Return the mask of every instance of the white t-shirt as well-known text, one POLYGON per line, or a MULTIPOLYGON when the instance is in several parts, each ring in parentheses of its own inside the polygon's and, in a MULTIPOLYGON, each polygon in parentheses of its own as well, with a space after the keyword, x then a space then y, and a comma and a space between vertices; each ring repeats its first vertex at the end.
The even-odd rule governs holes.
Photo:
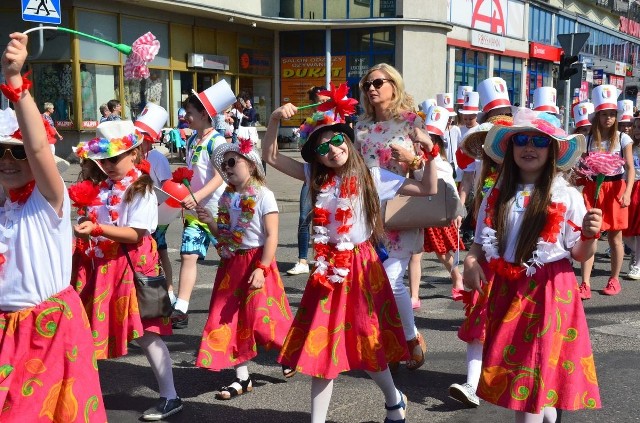
MULTIPOLYGON (((275 198, 274 193, 266 187, 260 187, 256 200, 255 212, 249 225, 246 229, 239 249, 247 249, 259 247, 264 245, 265 237, 265 230, 263 216, 272 213, 278 213, 278 207, 275 198)), ((230 223, 231 228, 235 227, 241 213, 240 202, 241 196, 237 193, 232 193, 231 207, 229 211, 230 223)))
POLYGON ((447 161, 454 164, 456 171, 456 181, 460 181, 462 178, 462 170, 458 167, 456 158, 455 154, 458 148, 459 142, 461 141, 462 137, 460 129, 457 125, 451 125, 450 128, 445 130, 444 133, 443 139, 445 146, 447 161))
MULTIPOLYGON (((158 224, 158 211, 157 198, 154 191, 148 192, 143 195, 135 195, 132 201, 127 204, 124 200, 126 190, 121 202, 117 204, 115 209, 118 214, 118 218, 115 222, 117 226, 124 227, 129 227, 139 229, 145 229, 150 234, 154 232, 158 224)), ((101 223, 110 223, 109 211, 105 204, 109 193, 109 189, 102 189, 99 195, 99 197, 103 205, 97 207, 97 220, 101 223)))
POLYGON ((461 140, 467 135, 477 131, 479 124, 476 124, 476 125, 470 128, 465 125, 463 125, 459 127, 461 134, 461 140))
MULTIPOLYGON (((616 148, 610 153, 618 154, 623 158, 622 151, 627 145, 633 144, 633 140, 625 133, 621 133, 620 131, 617 131, 617 135, 620 143, 617 143, 616 148)), ((590 135, 587 139, 587 151, 597 151, 596 145, 594 141, 593 143, 590 135)), ((608 140, 601 140, 601 149, 606 152, 609 152, 610 144, 608 140)), ((624 166, 621 166, 618 170, 617 174, 620 174, 624 173, 624 166)))
MULTIPOLYGON (((387 201, 396 196, 398 191, 404 183, 406 178, 386 170, 379 167, 372 167, 369 170, 376 188, 380 202, 387 201)), ((361 200, 357 199, 352 207, 353 211, 352 225, 350 233, 350 241, 355 244, 362 243, 370 238, 372 231, 364 218, 364 213, 361 200)), ((329 239, 330 244, 339 242, 337 230, 339 224, 332 218, 327 226, 329 239)), ((328 206, 328 210, 334 215, 342 180, 337 176, 337 183, 335 189, 335 196, 332 201, 328 206)), ((311 168, 309 164, 305 163, 304 169, 308 186, 310 186, 310 176, 311 168)))
MULTIPOLYGON (((551 190, 552 194, 551 202, 562 203, 567 207, 561 227, 560 234, 554 244, 542 243, 545 247, 538 249, 542 251, 538 258, 541 263, 548 263, 571 257, 570 250, 580 238, 580 231, 574 231, 568 220, 581 227, 586 210, 582 196, 578 190, 570 186, 561 176, 557 176, 553 183, 551 190)), ((531 193, 534 185, 525 185, 519 187, 515 197, 510 202, 510 209, 507 219, 507 228, 509 228, 503 258, 510 263, 514 263, 519 232, 524 223, 523 219, 526 208, 526 192, 531 193)), ((482 232, 485 227, 486 203, 489 193, 483 200, 478 215, 474 241, 482 246, 482 232)))
POLYGON ((149 161, 151 169, 150 174, 155 186, 160 187, 162 186, 162 182, 166 180, 171 179, 172 176, 170 166, 167 158, 160 151, 151 149, 148 153, 147 158, 148 162, 149 161))
POLYGON ((0 272, 0 310, 13 311, 37 305, 70 286, 72 251, 72 232, 70 216, 70 199, 65 188, 61 218, 36 187, 24 205, 13 208, 6 202, 0 209, 0 241, 8 246, 8 250, 4 254, 6 261, 2 266, 0 272), (9 237, 5 237, 5 228, 12 228, 15 232, 9 237))
MULTIPOLYGON (((213 129, 201 142, 200 144, 196 145, 196 140, 197 134, 192 135, 187 142, 187 150, 186 159, 187 167, 195 172, 191 181, 191 188, 194 193, 201 189, 216 175, 216 171, 213 165, 209 151, 213 152, 218 147, 226 143, 226 139, 213 129), (213 144, 208 150, 207 146, 211 139, 213 144)), ((215 217, 217 213, 218 200, 226 188, 224 181, 213 193, 201 200, 199 204, 211 210, 215 217)))

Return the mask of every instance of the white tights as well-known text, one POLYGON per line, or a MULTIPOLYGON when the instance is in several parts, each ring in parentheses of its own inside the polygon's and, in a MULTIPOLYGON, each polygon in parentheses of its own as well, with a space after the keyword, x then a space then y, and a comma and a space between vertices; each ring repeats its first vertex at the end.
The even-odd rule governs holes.
POLYGON ((396 257, 390 257, 384 261, 383 265, 391 286, 399 312, 406 340, 411 340, 417 337, 418 331, 415 325, 415 321, 412 307, 410 294, 403 280, 404 274, 408 267, 410 256, 398 258, 396 257))
POLYGON ((177 395, 174 384, 171 358, 168 349, 166 345, 159 335, 151 332, 145 332, 143 336, 136 339, 136 341, 143 350, 145 354, 158 383, 159 391, 160 396, 169 399, 175 399, 177 395))
POLYGON ((482 359, 483 345, 479 340, 475 340, 472 342, 467 344, 467 383, 471 385, 475 389, 477 389, 481 373, 482 363, 482 359))
POLYGON ((524 412, 516 411, 515 418, 515 423, 555 423, 557 418, 557 410, 552 407, 545 407, 541 413, 537 414, 533 414, 524 412))

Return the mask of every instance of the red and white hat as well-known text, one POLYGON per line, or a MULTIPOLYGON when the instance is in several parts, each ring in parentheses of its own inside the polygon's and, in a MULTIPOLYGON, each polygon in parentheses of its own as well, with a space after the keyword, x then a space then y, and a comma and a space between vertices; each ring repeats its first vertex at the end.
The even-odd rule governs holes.
POLYGON ((559 114, 559 109, 556 104, 557 94, 556 89, 552 87, 539 87, 534 90, 533 97, 534 109, 532 110, 539 111, 548 112, 556 114, 559 114))
POLYGON ((168 119, 169 115, 167 111, 162 107, 148 101, 147 103, 135 122, 134 125, 139 131, 148 133, 154 140, 158 139, 168 119))
POLYGON ((628 123, 633 121, 633 100, 621 100, 617 102, 618 108, 618 114, 617 118, 619 123, 622 122, 626 122, 628 123))
POLYGON ((617 99, 621 92, 613 85, 601 85, 595 87, 592 91, 592 102, 594 103, 595 113, 603 110, 617 110, 617 99))
POLYGON ((456 104, 462 104, 464 103, 465 95, 466 93, 474 91, 473 90, 473 86, 468 86, 462 85, 458 87, 457 93, 456 104))
POLYGON ((435 99, 428 99, 424 101, 419 105, 422 111, 426 114, 429 110, 432 106, 433 107, 437 105, 437 103, 435 99))
POLYGON ((576 128, 590 125, 592 124, 589 118, 590 114, 594 113, 594 107, 593 103, 589 102, 581 102, 583 103, 576 104, 573 109, 573 114, 576 128))
POLYGON ((479 103, 479 94, 472 91, 465 93, 462 107, 458 111, 458 113, 463 114, 477 114, 480 112, 479 103))
POLYGON ((446 129, 449 119, 449 113, 447 109, 439 106, 434 106, 429 109, 426 114, 426 119, 425 126, 428 132, 429 133, 441 136, 444 136, 444 132, 446 129))
POLYGON ((453 97, 451 93, 441 93, 436 95, 436 100, 437 106, 444 108, 449 112, 449 116, 455 116, 456 114, 454 108, 454 104, 453 97))
POLYGON ((506 82, 501 77, 494 77, 483 80, 478 86, 477 90, 479 94, 483 112, 486 113, 494 109, 502 107, 510 107, 511 105, 509 98, 509 95, 506 82))
POLYGON ((221 80, 204 91, 199 93, 195 93, 205 108, 210 117, 212 118, 222 111, 226 109, 237 101, 236 97, 229 85, 225 80, 221 80))

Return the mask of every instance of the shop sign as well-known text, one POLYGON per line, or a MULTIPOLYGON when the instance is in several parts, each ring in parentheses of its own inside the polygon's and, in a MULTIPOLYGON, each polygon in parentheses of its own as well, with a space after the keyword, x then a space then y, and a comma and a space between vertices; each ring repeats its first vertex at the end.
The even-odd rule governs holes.
POLYGON ((187 66, 191 67, 225 71, 229 70, 229 57, 217 55, 203 54, 192 53, 188 55, 187 66))
POLYGON ((619 89, 622 90, 624 86, 624 78, 623 76, 609 75, 609 83, 619 89))
POLYGON ((585 73, 585 81, 589 83, 593 83, 594 81, 594 75, 593 71, 589 70, 588 69, 585 73))
POLYGON ((448 0, 448 20, 453 23, 473 29, 514 38, 524 38, 524 2, 515 0, 448 0))
POLYGON ((501 36, 473 30, 471 32, 471 45, 477 47, 493 50, 504 52, 506 48, 504 37, 501 36))
POLYGON ((589 83, 586 81, 582 81, 581 84, 579 92, 579 100, 580 102, 587 101, 589 97, 589 83))
POLYGON ((86 128, 95 128, 98 126, 99 122, 98 121, 90 120, 86 120, 88 121, 83 121, 83 127, 86 128))
POLYGON ((626 63, 617 61, 616 60, 615 65, 614 74, 620 76, 625 76, 626 72, 626 63))
POLYGON ((620 16, 619 23, 619 31, 626 34, 639 38, 640 38, 640 23, 637 22, 623 16, 620 16))
POLYGON ((559 62, 562 51, 561 49, 556 47, 534 42, 530 42, 530 58, 540 59, 553 62, 559 62))
POLYGON ((259 50, 251 49, 239 49, 239 56, 240 72, 262 75, 268 75, 272 73, 272 60, 269 54, 259 50))
POLYGON ((593 72, 593 85, 596 86, 602 85, 604 81, 603 82, 604 76, 604 70, 602 69, 594 69, 593 72))
POLYGON ((390 13, 395 15, 396 11, 396 0, 380 0, 380 13, 390 13))
POLYGON ((55 121, 55 127, 60 128, 73 128, 73 126, 74 126, 72 121, 55 121))

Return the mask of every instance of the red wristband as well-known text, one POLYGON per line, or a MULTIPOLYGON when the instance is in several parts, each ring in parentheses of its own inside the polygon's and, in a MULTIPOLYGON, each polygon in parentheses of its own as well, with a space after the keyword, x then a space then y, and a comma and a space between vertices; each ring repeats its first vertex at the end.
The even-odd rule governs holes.
POLYGON ((103 235, 104 231, 102 227, 98 224, 96 224, 96 225, 92 231, 90 233, 91 236, 94 237, 98 237, 103 235))
POLYGON ((0 84, 0 90, 9 101, 16 103, 20 98, 21 93, 30 89, 32 85, 32 83, 28 78, 31 72, 31 70, 22 76, 22 80, 23 84, 17 88, 13 88, 6 84, 0 84))
POLYGON ((589 237, 585 236, 583 232, 581 230, 581 234, 580 238, 582 242, 583 241, 595 239, 599 239, 600 237, 600 233, 599 231, 596 235, 589 237))
POLYGON ((427 152, 424 148, 425 147, 421 147, 423 154, 424 159, 428 161, 434 159, 439 153, 440 149, 438 144, 434 144, 431 150, 427 152))
POLYGON ((261 269, 262 270, 265 277, 266 277, 270 274, 271 270, 270 266, 267 266, 263 264, 259 261, 257 261, 255 265, 256 270, 257 269, 261 269))

